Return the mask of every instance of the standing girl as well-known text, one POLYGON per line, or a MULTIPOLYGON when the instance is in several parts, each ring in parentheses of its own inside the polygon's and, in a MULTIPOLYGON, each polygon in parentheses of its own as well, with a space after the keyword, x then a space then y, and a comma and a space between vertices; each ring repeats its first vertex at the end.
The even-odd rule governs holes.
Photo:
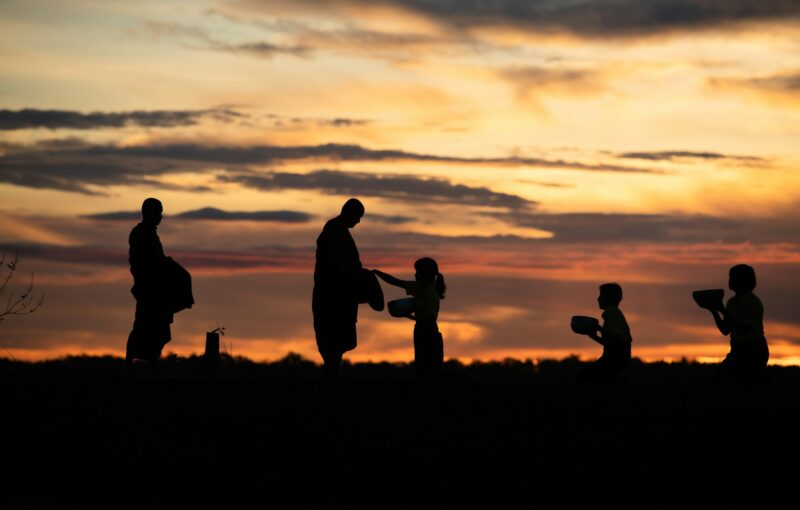
POLYGON ((379 278, 392 285, 406 289, 407 294, 414 298, 413 313, 408 316, 415 321, 414 334, 414 352, 415 370, 418 377, 427 379, 436 378, 441 374, 443 359, 443 339, 437 324, 437 319, 441 300, 445 297, 446 286, 443 275, 439 272, 438 265, 434 259, 426 257, 418 260, 414 263, 415 272, 415 281, 404 281, 378 270, 372 270, 379 278))
POLYGON ((719 380, 728 380, 751 381, 760 379, 769 359, 769 351, 767 341, 764 335, 763 317, 764 311, 763 304, 753 291, 756 286, 756 277, 754 269, 750 265, 740 264, 729 269, 729 287, 735 294, 724 307, 720 304, 716 309, 710 309, 719 330, 723 335, 730 335, 731 350, 721 364, 715 376, 719 380))

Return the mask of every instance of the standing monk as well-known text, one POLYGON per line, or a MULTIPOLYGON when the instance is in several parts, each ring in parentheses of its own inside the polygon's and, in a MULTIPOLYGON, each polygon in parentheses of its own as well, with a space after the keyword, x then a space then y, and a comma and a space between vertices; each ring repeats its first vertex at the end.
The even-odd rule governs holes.
POLYGON ((358 307, 358 281, 362 266, 357 248, 349 230, 357 225, 365 212, 363 204, 355 198, 350 198, 342 207, 341 214, 327 222, 317 240, 316 259, 312 307, 317 345, 324 362, 324 373, 326 378, 333 378, 337 376, 343 353, 355 348, 357 344, 356 326, 358 307))
POLYGON ((148 198, 142 204, 142 221, 133 228, 129 237, 129 259, 134 285, 131 291, 136 300, 136 307, 134 324, 128 339, 126 351, 126 362, 130 366, 135 358, 152 361, 154 373, 157 371, 157 363, 163 348, 171 339, 170 325, 173 321, 173 314, 185 308, 191 308, 193 301, 190 276, 181 266, 165 255, 156 230, 162 219, 163 206, 160 201, 154 198, 148 198))

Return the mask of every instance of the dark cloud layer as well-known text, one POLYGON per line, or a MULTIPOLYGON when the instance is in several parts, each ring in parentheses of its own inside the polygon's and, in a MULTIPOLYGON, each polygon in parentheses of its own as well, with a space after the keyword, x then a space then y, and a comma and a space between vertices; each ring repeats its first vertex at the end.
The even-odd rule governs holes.
POLYGON ((722 218, 698 215, 634 214, 571 213, 561 214, 542 214, 525 211, 511 211, 485 214, 516 226, 540 229, 554 234, 554 241, 587 243, 606 242, 712 242, 724 237, 728 239, 743 235, 743 223, 722 218))
MULTIPOLYGON (((638 36, 671 32, 735 26, 745 22, 797 20, 800 16, 800 2, 792 0, 614 0, 555 1, 545 0, 474 0, 468 1, 440 0, 349 0, 345 2, 356 6, 377 5, 392 6, 424 16, 456 30, 468 30, 473 28, 491 26, 506 26, 530 31, 535 34, 548 33, 568 33, 584 37, 607 37, 638 36)), ((320 0, 300 0, 300 3, 318 5, 325 3, 320 0)))
MULTIPOLYGON (((264 269, 281 269, 294 270, 298 268, 313 269, 314 259, 313 243, 306 247, 266 246, 241 251, 168 248, 167 254, 173 257, 188 269, 201 271, 264 269)), ((13 245, 0 243, 0 250, 13 253, 18 249, 25 259, 50 261, 59 263, 78 264, 93 266, 98 265, 128 267, 128 247, 88 246, 69 246, 33 243, 13 245)))
POLYGON ((28 109, 18 110, 0 110, 0 130, 34 129, 38 128, 51 129, 74 129, 83 130, 105 128, 119 128, 127 126, 156 127, 172 127, 194 125, 202 118, 212 118, 219 121, 231 122, 244 116, 240 113, 230 109, 217 108, 201 110, 170 110, 82 113, 77 111, 28 109))
MULTIPOLYGON (((358 145, 330 144, 307 146, 216 146, 197 144, 142 145, 136 146, 92 145, 79 140, 70 139, 41 142, 33 145, 0 144, 0 181, 21 186, 62 190, 90 194, 100 194, 99 187, 119 185, 139 185, 176 188, 175 184, 169 185, 158 180, 163 175, 180 172, 204 172, 233 167, 240 171, 249 165, 280 164, 292 161, 313 160, 365 162, 378 161, 411 161, 468 165, 491 165, 517 167, 552 168, 598 172, 647 173, 656 171, 637 167, 518 157, 474 158, 435 155, 397 150, 370 149, 358 145)), ((251 182, 263 188, 270 184, 254 178, 251 182)), ((194 191, 209 191, 203 187, 190 187, 194 191)), ((247 183, 247 179, 237 178, 240 182, 247 183)))
POLYGON ((518 210, 503 212, 490 212, 482 213, 515 226, 540 229, 553 234, 552 242, 575 243, 648 242, 665 243, 740 243, 744 242, 765 243, 786 242, 800 237, 800 221, 795 214, 780 214, 767 218, 729 218, 705 215, 663 214, 624 214, 578 213, 549 214, 531 211, 518 210))
POLYGON ((535 203, 516 195, 496 192, 484 187, 471 187, 436 178, 422 178, 400 175, 379 175, 329 170, 319 170, 305 174, 276 172, 268 173, 251 173, 219 176, 221 180, 237 183, 249 187, 264 190, 290 189, 315 190, 325 193, 342 195, 379 197, 414 202, 434 202, 522 209, 535 205, 535 203))
POLYGON ((266 145, 244 146, 217 146, 186 143, 181 144, 145 145, 120 147, 110 145, 76 146, 71 154, 87 156, 120 156, 226 164, 263 164, 306 159, 323 159, 337 161, 414 161, 487 165, 542 167, 594 171, 633 173, 658 173, 657 171, 643 168, 608 164, 589 164, 578 162, 513 156, 507 157, 471 157, 445 156, 390 149, 373 149, 351 144, 324 144, 309 146, 276 146, 266 145))
POLYGON ((208 207, 178 214, 177 217, 183 219, 237 221, 247 220, 250 221, 264 221, 290 223, 305 223, 311 220, 313 216, 303 212, 283 210, 271 211, 233 212, 208 207))
MULTIPOLYGON (((273 211, 250 211, 246 212, 226 211, 215 208, 208 207, 172 215, 172 218, 192 220, 240 221, 280 222, 285 223, 306 223, 315 217, 305 212, 283 210, 273 211)), ((123 221, 139 220, 142 212, 136 211, 122 211, 120 212, 113 212, 93 214, 84 216, 86 218, 98 220, 123 221)))
POLYGON ((88 194, 102 194, 102 192, 92 188, 121 185, 159 185, 154 177, 168 172, 170 168, 163 165, 138 166, 127 162, 116 162, 87 158, 73 158, 50 154, 44 155, 20 155, 14 154, 0 157, 0 182, 39 189, 51 189, 88 194))
POLYGON ((390 149, 371 149, 357 145, 328 143, 330 144, 289 146, 261 145, 244 147, 234 146, 212 146, 193 144, 145 145, 128 147, 104 146, 95 146, 82 150, 82 154, 101 156, 126 156, 148 158, 158 158, 236 164, 260 164, 305 159, 327 159, 337 161, 424 161, 444 163, 506 165, 509 166, 533 166, 582 170, 614 172, 645 173, 654 171, 648 169, 617 165, 591 164, 577 162, 536 158, 515 157, 489 158, 471 158, 455 156, 443 156, 390 149))

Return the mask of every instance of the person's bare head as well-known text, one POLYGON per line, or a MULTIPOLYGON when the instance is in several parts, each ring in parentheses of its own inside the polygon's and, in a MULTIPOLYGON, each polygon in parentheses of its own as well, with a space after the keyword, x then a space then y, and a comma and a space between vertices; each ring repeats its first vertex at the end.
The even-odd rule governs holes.
POLYGON ((364 206, 357 198, 351 198, 343 205, 340 216, 342 217, 347 227, 352 228, 359 223, 365 212, 364 206))
POLYGON ((598 304, 601 309, 605 310, 612 306, 618 307, 622 300, 623 296, 622 287, 616 283, 603 283, 599 288, 598 304))
POLYGON ((755 272, 753 267, 745 264, 740 264, 730 268, 729 273, 729 288, 736 293, 740 293, 751 292, 755 289, 757 281, 755 272))
POLYGON ((162 219, 163 207, 161 202, 155 198, 147 198, 142 205, 142 218, 144 223, 155 225, 159 225, 162 219))

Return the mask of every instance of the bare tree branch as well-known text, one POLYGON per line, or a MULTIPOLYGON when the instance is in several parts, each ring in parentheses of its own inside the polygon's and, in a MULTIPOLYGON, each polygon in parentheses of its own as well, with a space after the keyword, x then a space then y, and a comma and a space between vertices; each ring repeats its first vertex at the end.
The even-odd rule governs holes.
POLYGON ((33 292, 34 286, 34 277, 32 273, 29 284, 24 292, 20 295, 15 297, 14 292, 10 291, 9 284, 16 272, 19 260, 19 251, 17 250, 14 257, 10 262, 6 263, 6 259, 5 252, 0 252, 0 270, 6 270, 9 272, 4 277, 0 278, 0 296, 8 292, 8 298, 4 307, 0 309, 0 323, 5 317, 13 315, 26 315, 34 312, 44 303, 44 296, 42 293, 38 299, 36 299, 33 292))
POLYGON ((0 295, 2 295, 6 290, 8 284, 14 274, 18 260, 18 249, 14 258, 9 264, 5 264, 5 252, 0 252, 0 269, 5 265, 9 268, 9 272, 3 280, 2 284, 0 284, 0 295))

